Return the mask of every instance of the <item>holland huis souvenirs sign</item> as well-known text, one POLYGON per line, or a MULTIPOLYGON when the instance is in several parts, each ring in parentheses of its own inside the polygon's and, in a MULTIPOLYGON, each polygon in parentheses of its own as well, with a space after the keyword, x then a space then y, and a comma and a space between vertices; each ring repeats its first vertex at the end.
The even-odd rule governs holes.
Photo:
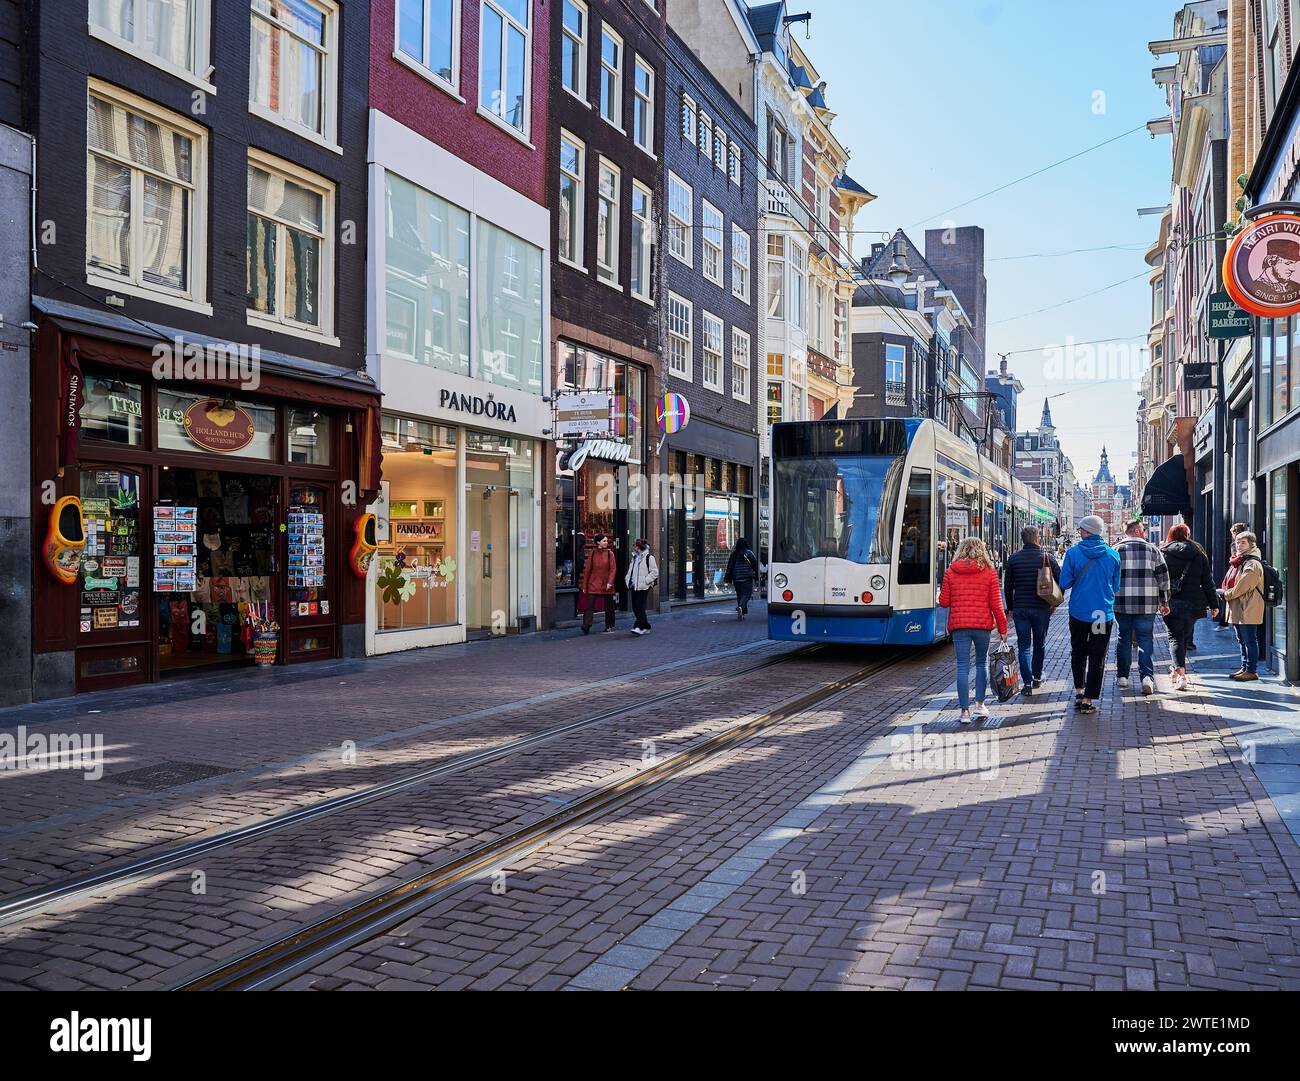
POLYGON ((1227 292, 1219 292, 1210 294, 1207 305, 1208 335, 1210 339, 1232 339, 1250 335, 1252 328, 1252 315, 1237 306, 1227 292))
POLYGON ((255 432, 253 421, 248 412, 231 402, 222 402, 215 399, 204 399, 194 403, 186 409, 183 415, 184 428, 191 441, 206 450, 221 453, 231 453, 244 449, 252 442, 255 432))
POLYGON ((1224 285, 1232 300, 1248 313, 1264 318, 1283 318, 1300 312, 1300 217, 1286 214, 1273 214, 1258 219, 1236 236, 1228 247, 1223 266, 1224 285))

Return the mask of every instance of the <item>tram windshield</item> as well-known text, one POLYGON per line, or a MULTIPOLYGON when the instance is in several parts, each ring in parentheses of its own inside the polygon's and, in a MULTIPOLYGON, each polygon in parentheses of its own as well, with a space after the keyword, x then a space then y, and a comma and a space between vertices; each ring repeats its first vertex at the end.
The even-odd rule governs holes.
POLYGON ((837 557, 861 564, 890 562, 892 548, 891 537, 904 458, 899 456, 788 457, 774 461, 773 560, 794 563, 818 557, 837 557))

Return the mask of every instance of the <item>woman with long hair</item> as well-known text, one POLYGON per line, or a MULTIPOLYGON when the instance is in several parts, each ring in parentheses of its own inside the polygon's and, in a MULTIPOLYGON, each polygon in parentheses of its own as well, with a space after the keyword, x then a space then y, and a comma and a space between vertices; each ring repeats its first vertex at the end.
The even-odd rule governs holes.
POLYGON ((1209 611, 1212 619, 1218 616, 1218 602, 1207 553, 1192 537, 1187 524, 1178 523, 1170 527, 1161 550, 1169 570, 1171 596, 1168 613, 1163 617, 1170 634, 1174 657, 1171 678, 1175 690, 1187 690, 1186 658, 1195 623, 1209 611))
POLYGON ((1226 606, 1228 623, 1234 627, 1240 644, 1242 660, 1242 668, 1230 676, 1234 682, 1258 681, 1257 667, 1260 659, 1259 638, 1259 625, 1263 623, 1266 609, 1264 576, 1261 553, 1254 532, 1244 531, 1237 534, 1234 539, 1235 553, 1229 558, 1229 566, 1219 593, 1226 606))
POLYGON ((743 620, 746 616, 755 581, 759 579, 759 565, 758 560, 746 539, 741 536, 736 542, 730 554, 723 578, 724 584, 733 584, 737 595, 737 618, 743 620))
POLYGON ((974 716, 987 719, 989 712, 984 701, 987 682, 987 658, 992 630, 996 627, 1002 637, 1007 635, 1007 623, 998 576, 983 540, 968 536, 958 545, 953 562, 943 576, 938 604, 949 610, 948 627, 955 649, 958 696, 961 724, 971 723, 969 670, 972 650, 975 656, 975 697, 974 716))

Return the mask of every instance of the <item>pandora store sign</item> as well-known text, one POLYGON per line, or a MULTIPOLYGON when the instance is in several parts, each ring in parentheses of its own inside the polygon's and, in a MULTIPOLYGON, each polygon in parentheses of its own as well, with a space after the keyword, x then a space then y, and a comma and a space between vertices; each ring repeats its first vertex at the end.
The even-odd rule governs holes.
POLYGON ((489 383, 453 372, 439 371, 426 365, 385 359, 382 382, 386 407, 451 425, 476 428, 529 438, 546 438, 551 424, 550 407, 540 396, 498 383, 489 383))

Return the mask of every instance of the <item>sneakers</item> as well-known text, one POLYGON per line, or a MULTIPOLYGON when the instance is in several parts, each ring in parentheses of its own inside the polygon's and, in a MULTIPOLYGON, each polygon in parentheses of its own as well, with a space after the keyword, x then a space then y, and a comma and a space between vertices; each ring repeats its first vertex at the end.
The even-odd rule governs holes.
POLYGON ((987 706, 981 703, 977 703, 972 710, 973 717, 984 720, 988 719, 990 715, 987 706))
POLYGON ((1076 708, 1079 713, 1086 715, 1097 714, 1097 706, 1090 702, 1080 701, 1076 708))
POLYGON ((1122 689, 1126 689, 1130 686, 1130 682, 1129 678, 1125 676, 1117 677, 1117 686, 1122 689))
POLYGON ((1143 677, 1141 683, 1142 695, 1151 695, 1154 691, 1154 683, 1151 677, 1143 677))
POLYGON ((1241 682, 1258 681, 1259 677, 1257 673, 1253 672, 1242 671, 1237 673, 1232 674, 1229 678, 1234 681, 1241 682))
POLYGON ((1042 684, 1041 678, 1035 677, 1032 681, 1032 685, 1034 689, 1040 688, 1042 684))
POLYGON ((1174 689, 1178 691, 1183 691, 1187 689, 1188 685, 1188 678, 1185 672, 1180 672, 1172 677, 1172 684, 1174 689))
POLYGON ((972 717, 969 710, 963 710, 960 715, 959 720, 960 724, 965 725, 970 725, 972 722, 972 717))
POLYGON ((1033 688, 1034 684, 1031 682, 1025 682, 1022 686, 1021 694, 1027 698, 1032 696, 1033 688))
POLYGON ((645 633, 643 629, 636 627, 634 627, 631 632, 633 634, 639 636, 645 633))

